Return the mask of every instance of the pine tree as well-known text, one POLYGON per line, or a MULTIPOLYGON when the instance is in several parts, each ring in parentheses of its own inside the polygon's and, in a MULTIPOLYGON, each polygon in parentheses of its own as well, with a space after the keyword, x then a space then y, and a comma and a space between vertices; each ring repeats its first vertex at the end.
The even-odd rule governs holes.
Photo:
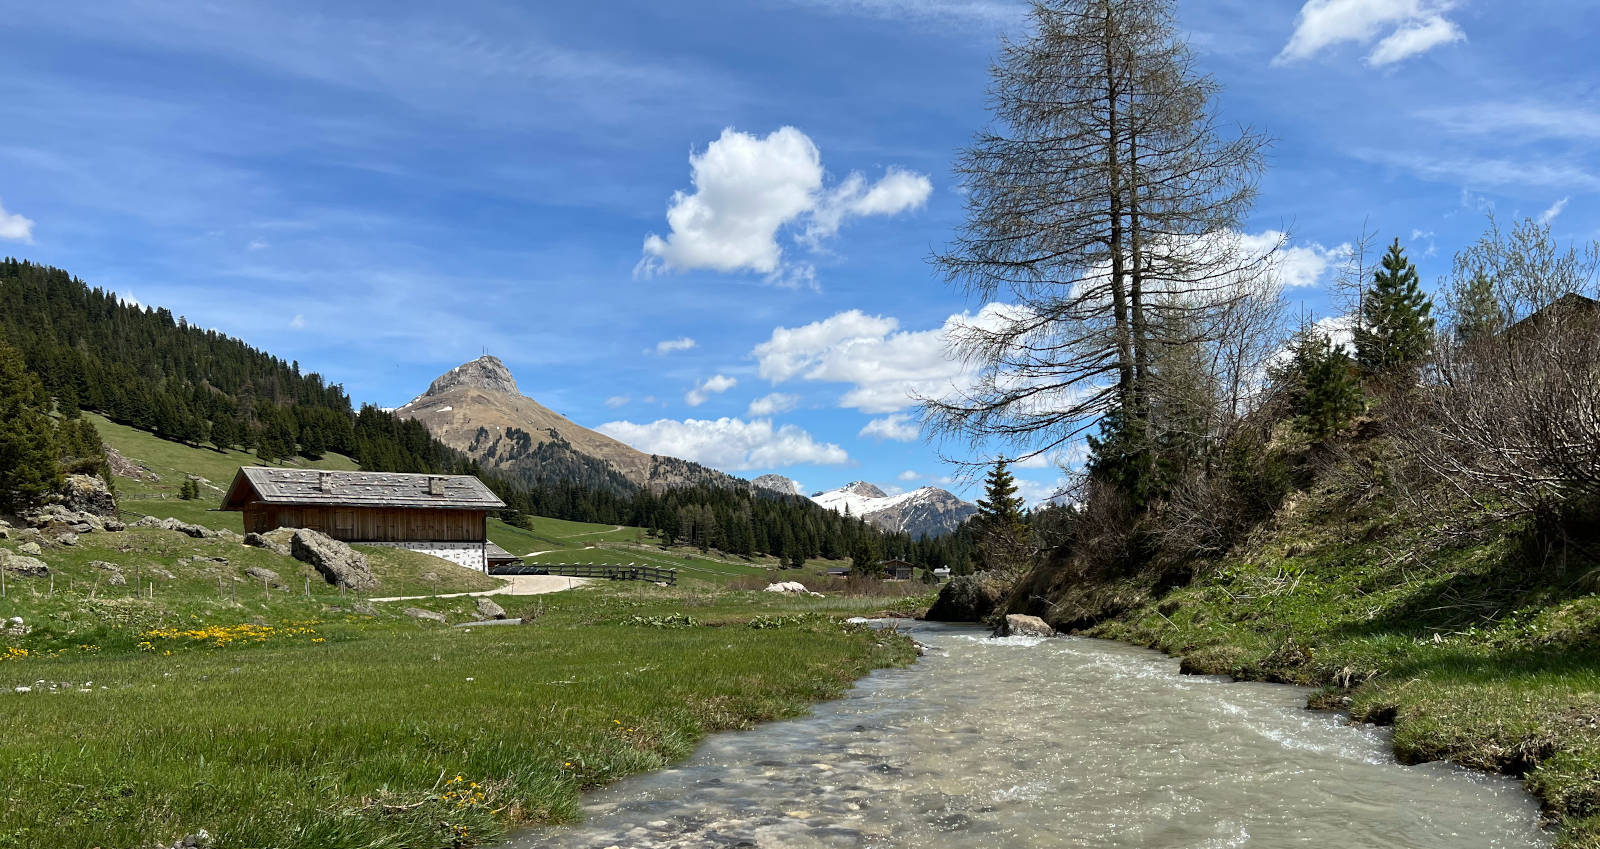
POLYGON ((986 526, 997 527, 1021 526, 1022 522, 1022 509, 1025 501, 1017 495, 1017 484, 1007 468, 1007 461, 1002 458, 997 461, 985 480, 985 497, 977 502, 978 520, 986 526))
POLYGON ((1455 315, 1454 332, 1458 341, 1467 342, 1490 337, 1502 331, 1505 326, 1505 317, 1497 298, 1492 280, 1479 270, 1463 283, 1459 283, 1450 300, 1455 315))
POLYGON ((1359 383, 1353 373, 1351 360, 1341 347, 1334 346, 1328 337, 1313 327, 1305 327, 1297 334, 1290 347, 1291 358, 1287 367, 1273 373, 1273 378, 1287 386, 1297 428, 1317 442, 1324 442, 1345 428, 1362 410, 1363 402, 1359 383))
POLYGON ((1406 257, 1397 237, 1383 258, 1370 286, 1364 295, 1359 326, 1355 330, 1356 359, 1363 371, 1370 375, 1393 375, 1417 365, 1430 350, 1435 321, 1431 316, 1432 300, 1421 290, 1416 268, 1406 257))
POLYGON ((0 341, 0 511, 14 511, 36 504, 46 495, 61 486, 55 428, 45 412, 47 400, 39 378, 27 370, 21 352, 0 341))

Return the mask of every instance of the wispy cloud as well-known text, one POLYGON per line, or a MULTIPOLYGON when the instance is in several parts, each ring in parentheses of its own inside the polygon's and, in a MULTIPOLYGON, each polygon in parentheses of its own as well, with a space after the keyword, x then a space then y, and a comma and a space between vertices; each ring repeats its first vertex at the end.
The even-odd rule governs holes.
POLYGON ((1562 197, 1541 213, 1538 217, 1539 223, 1547 225, 1554 221, 1565 209, 1571 197, 1562 197))
POLYGON ((1550 139, 1584 141, 1600 139, 1600 111, 1532 101, 1518 102, 1503 102, 1492 101, 1417 110, 1416 116, 1434 123, 1457 135, 1492 135, 1498 143, 1525 142, 1550 139))
POLYGON ((1406 170, 1425 179, 1462 183, 1473 186, 1514 186, 1528 188, 1561 188, 1600 191, 1600 178, 1579 164, 1558 159, 1516 159, 1462 155, 1436 155, 1417 152, 1401 152, 1368 149, 1353 152, 1357 158, 1406 170))

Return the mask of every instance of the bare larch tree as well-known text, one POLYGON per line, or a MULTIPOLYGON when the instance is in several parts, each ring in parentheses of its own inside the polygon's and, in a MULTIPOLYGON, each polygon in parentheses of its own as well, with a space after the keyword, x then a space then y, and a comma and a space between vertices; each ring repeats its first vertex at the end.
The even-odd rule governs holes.
POLYGON ((1149 434, 1151 399, 1164 388, 1157 361, 1165 348, 1214 341, 1232 322, 1218 319, 1220 311, 1253 294, 1273 263, 1274 248, 1248 250, 1236 228, 1253 201, 1267 140, 1246 128, 1224 134, 1214 116, 1215 81, 1197 72, 1173 21, 1173 0, 1035 0, 1032 35, 1005 43, 992 72, 990 99, 995 122, 960 155, 956 168, 967 196, 967 218, 951 245, 933 258, 949 280, 988 301, 1004 299, 1015 306, 953 332, 953 352, 976 366, 976 385, 947 397, 924 399, 924 414, 933 432, 979 441, 998 436, 1032 456, 1070 443, 1114 407, 1149 434))

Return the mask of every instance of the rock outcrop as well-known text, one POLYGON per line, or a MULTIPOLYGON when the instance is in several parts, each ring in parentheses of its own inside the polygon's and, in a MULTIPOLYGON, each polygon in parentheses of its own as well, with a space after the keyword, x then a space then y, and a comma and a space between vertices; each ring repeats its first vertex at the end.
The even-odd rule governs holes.
POLYGON ((150 516, 146 516, 133 523, 133 527, 142 528, 156 528, 177 531, 194 538, 203 539, 212 539, 239 540, 240 536, 235 532, 224 529, 219 530, 184 522, 175 518, 159 519, 150 516))
POLYGON ((44 561, 32 556, 10 553, 0 549, 0 568, 11 575, 23 577, 41 577, 48 576, 50 572, 48 566, 44 561))
POLYGON ((1004 596, 1004 588, 998 581, 984 574, 954 576, 941 590, 937 599, 924 616, 927 620, 945 622, 982 622, 995 611, 1004 596))
POLYGON ((448 622, 447 618, 442 614, 436 612, 414 607, 408 607, 402 611, 404 615, 418 619, 446 623, 448 622))
POLYGON ((374 588, 377 584, 365 556, 343 543, 317 531, 306 529, 297 529, 294 533, 291 543, 291 553, 294 558, 312 565, 330 584, 358 591, 374 588))
POLYGON ((67 477, 61 493, 62 500, 61 505, 71 511, 103 517, 115 517, 117 513, 116 501, 105 481, 96 475, 73 474, 67 477))
POLYGON ((1021 614, 1007 614, 993 634, 997 637, 1022 636, 1027 637, 1051 637, 1056 636, 1056 631, 1042 619, 1036 616, 1021 614))
POLYGON ((245 569, 245 574, 250 577, 259 582, 264 582, 273 586, 282 586, 278 573, 270 569, 257 566, 250 566, 245 569))
POLYGON ((272 541, 258 532, 246 533, 242 541, 244 545, 271 551, 282 556, 292 556, 289 547, 272 541))
POLYGON ((755 478, 751 481, 751 485, 756 488, 785 495, 795 495, 804 497, 804 493, 799 483, 785 476, 776 474, 766 474, 755 478))
POLYGON ((124 456, 116 448, 106 445, 105 454, 111 473, 115 476, 138 480, 151 481, 159 480, 158 476, 146 466, 124 456))

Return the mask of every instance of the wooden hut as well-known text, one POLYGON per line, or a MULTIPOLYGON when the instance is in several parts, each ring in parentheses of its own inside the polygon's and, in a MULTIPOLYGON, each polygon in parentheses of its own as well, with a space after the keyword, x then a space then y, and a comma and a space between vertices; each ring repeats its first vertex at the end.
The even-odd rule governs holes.
POLYGON ((485 572, 489 565, 486 521, 488 513, 506 505, 475 476, 312 470, 244 466, 238 471, 222 503, 222 510, 243 512, 245 532, 263 533, 281 527, 314 529, 341 541, 404 548, 437 556, 485 572))
POLYGON ((898 558, 893 558, 879 561, 878 565, 881 573, 886 579, 895 580, 909 580, 914 576, 916 568, 915 564, 898 558))

